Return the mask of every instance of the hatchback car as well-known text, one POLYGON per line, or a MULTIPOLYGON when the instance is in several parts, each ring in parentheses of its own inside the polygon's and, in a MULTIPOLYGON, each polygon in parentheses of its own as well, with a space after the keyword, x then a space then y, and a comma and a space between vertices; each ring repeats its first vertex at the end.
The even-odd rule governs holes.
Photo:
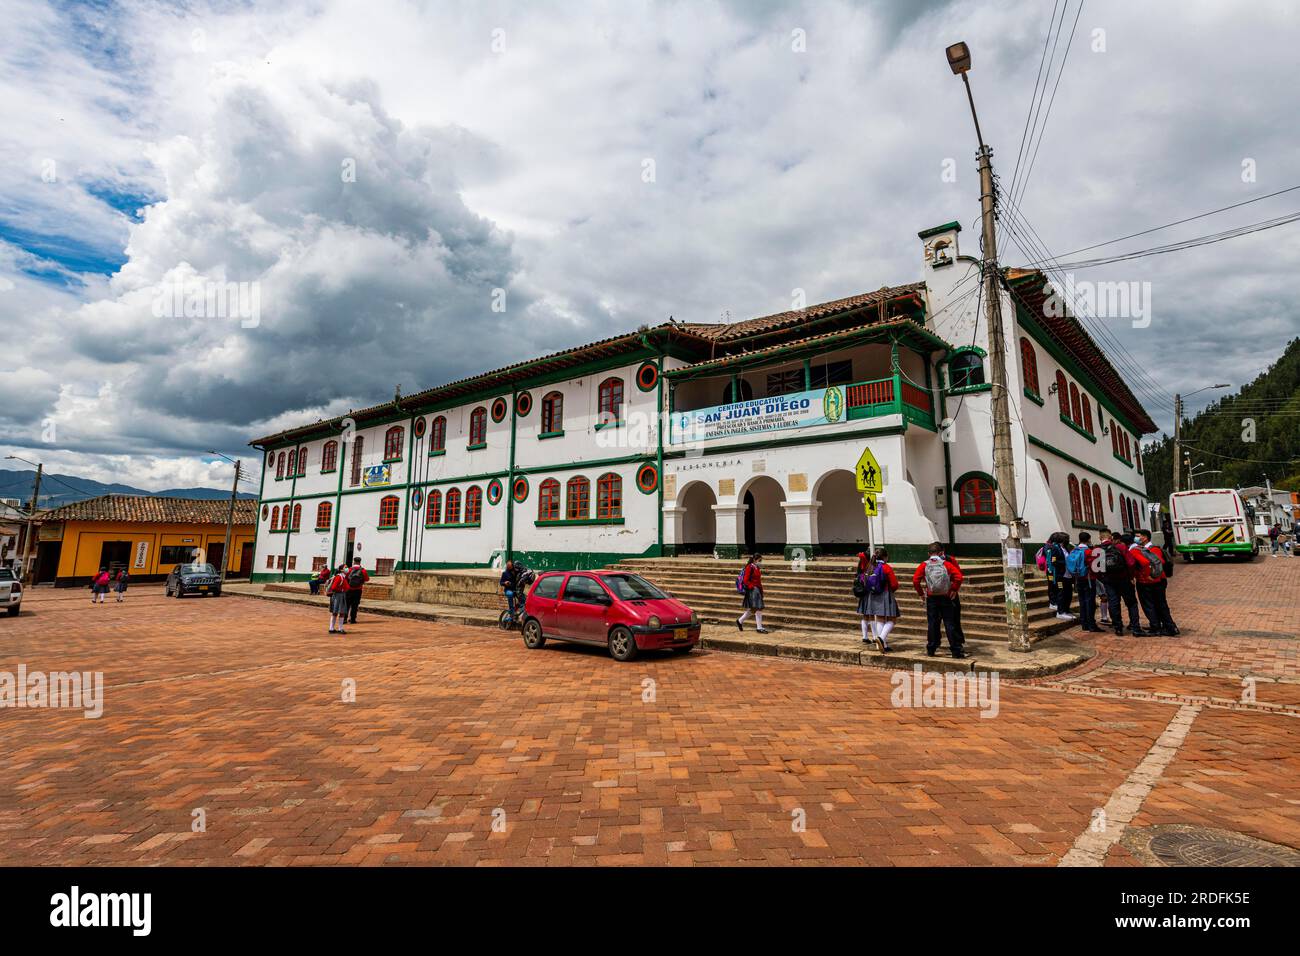
POLYGON ((203 596, 210 594, 221 596, 221 578, 215 567, 210 564, 179 564, 168 574, 165 584, 165 596, 178 598, 192 594, 203 596))
POLYGON ((23 588, 11 568, 0 568, 0 607, 4 607, 8 615, 15 616, 19 614, 23 595, 23 588))
POLYGON ((692 610, 637 574, 609 571, 572 572, 558 571, 540 574, 526 598, 522 628, 524 643, 530 649, 542 648, 547 638, 605 647, 617 661, 631 661, 641 650, 664 649, 687 654, 700 640, 700 618, 692 610))

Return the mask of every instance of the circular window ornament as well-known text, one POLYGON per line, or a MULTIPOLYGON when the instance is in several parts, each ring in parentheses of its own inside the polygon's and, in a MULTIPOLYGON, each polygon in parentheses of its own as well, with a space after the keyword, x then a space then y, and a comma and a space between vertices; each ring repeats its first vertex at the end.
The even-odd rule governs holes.
POLYGON ((650 494, 656 491, 659 485, 659 473, 657 467, 652 463, 647 462, 640 466, 636 475, 636 483, 639 490, 644 494, 650 494))
POLYGON ((486 491, 487 500, 491 505, 495 505, 499 503, 502 497, 503 490, 501 480, 493 478, 488 484, 486 491))
POLYGON ((266 520, 268 516, 269 512, 268 506, 264 504, 261 510, 261 516, 262 520, 266 520))
POLYGON ((419 511, 423 503, 424 498, 422 490, 418 488, 412 491, 411 498, 411 506, 414 511, 419 511))
POLYGON ((527 479, 522 476, 518 476, 514 481, 512 488, 512 497, 516 503, 522 503, 527 499, 529 491, 529 485, 527 479))
POLYGON ((507 412, 507 404, 504 398, 497 398, 492 402, 490 414, 493 422, 498 423, 504 420, 507 412))
POLYGON ((533 400, 530 392, 525 391, 518 394, 516 398, 516 413, 521 417, 527 416, 530 412, 533 405, 533 400))
POLYGON ((420 417, 415 420, 413 427, 413 432, 417 438, 422 438, 425 434, 427 426, 426 418, 420 417))
POLYGON ((646 392, 650 391, 655 388, 659 380, 659 370, 653 362, 645 362, 638 369, 635 376, 638 387, 641 391, 646 392))

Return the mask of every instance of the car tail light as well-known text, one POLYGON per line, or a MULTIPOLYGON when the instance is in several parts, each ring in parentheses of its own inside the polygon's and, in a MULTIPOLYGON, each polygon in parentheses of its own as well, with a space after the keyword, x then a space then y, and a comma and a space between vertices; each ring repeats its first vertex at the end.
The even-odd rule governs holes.
POLYGON ((11 593, 21 593, 23 589, 21 583, 17 581, 13 581, 11 589, 11 593))

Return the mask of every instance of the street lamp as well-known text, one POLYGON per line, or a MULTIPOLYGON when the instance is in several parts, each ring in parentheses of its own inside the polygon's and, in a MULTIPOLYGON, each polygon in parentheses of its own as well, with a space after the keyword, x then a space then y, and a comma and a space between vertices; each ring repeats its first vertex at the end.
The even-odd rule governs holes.
POLYGON ((234 510, 236 502, 242 466, 241 461, 229 457, 214 450, 209 450, 208 454, 225 459, 235 465, 226 529, 220 572, 220 577, 223 584, 225 583, 232 540, 234 510))
POLYGON ((24 542, 21 572, 19 578, 22 583, 29 584, 31 578, 30 569, 31 559, 30 559, 32 539, 34 531, 34 518, 39 498, 39 492, 43 471, 43 463, 33 462, 20 456, 9 454, 6 459, 17 460, 36 466, 37 470, 34 483, 32 497, 29 505, 24 542))
POLYGON ((1188 476, 1191 490, 1195 490, 1195 478, 1199 476, 1215 474, 1222 474, 1222 470, 1216 469, 1206 469, 1205 463, 1202 462, 1189 469, 1188 476))
POLYGON ((995 219, 995 192, 990 149, 983 141, 968 76, 971 65, 971 51, 963 41, 947 46, 946 55, 952 73, 961 77, 966 91, 979 144, 977 155, 980 185, 983 260, 981 264, 989 354, 993 440, 992 455, 1001 546, 1009 649, 1014 652, 1028 652, 1032 650, 1028 634, 1028 615, 1024 584, 1024 556, 1022 538, 1028 531, 1018 509, 1007 381, 1005 345, 1001 307, 1000 268, 998 264, 995 219))
MULTIPOLYGON (((1176 393, 1174 397, 1174 414, 1173 481, 1172 490, 1176 492, 1181 490, 1181 467, 1183 463, 1181 448, 1181 429, 1183 413, 1183 395, 1176 393)), ((1186 394, 1190 396, 1206 390, 1227 388, 1231 386, 1225 382, 1202 387, 1186 394)))

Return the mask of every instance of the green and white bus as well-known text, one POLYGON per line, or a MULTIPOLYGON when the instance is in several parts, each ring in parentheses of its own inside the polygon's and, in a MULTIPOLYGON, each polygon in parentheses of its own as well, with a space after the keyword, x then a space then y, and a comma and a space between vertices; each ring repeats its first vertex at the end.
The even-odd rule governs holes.
POLYGON ((1230 555, 1239 559, 1249 560, 1258 554, 1259 546, 1252 529, 1253 516, 1239 493, 1232 489, 1206 489, 1176 492, 1170 495, 1170 512, 1176 549, 1184 561, 1199 560, 1203 557, 1230 555))

